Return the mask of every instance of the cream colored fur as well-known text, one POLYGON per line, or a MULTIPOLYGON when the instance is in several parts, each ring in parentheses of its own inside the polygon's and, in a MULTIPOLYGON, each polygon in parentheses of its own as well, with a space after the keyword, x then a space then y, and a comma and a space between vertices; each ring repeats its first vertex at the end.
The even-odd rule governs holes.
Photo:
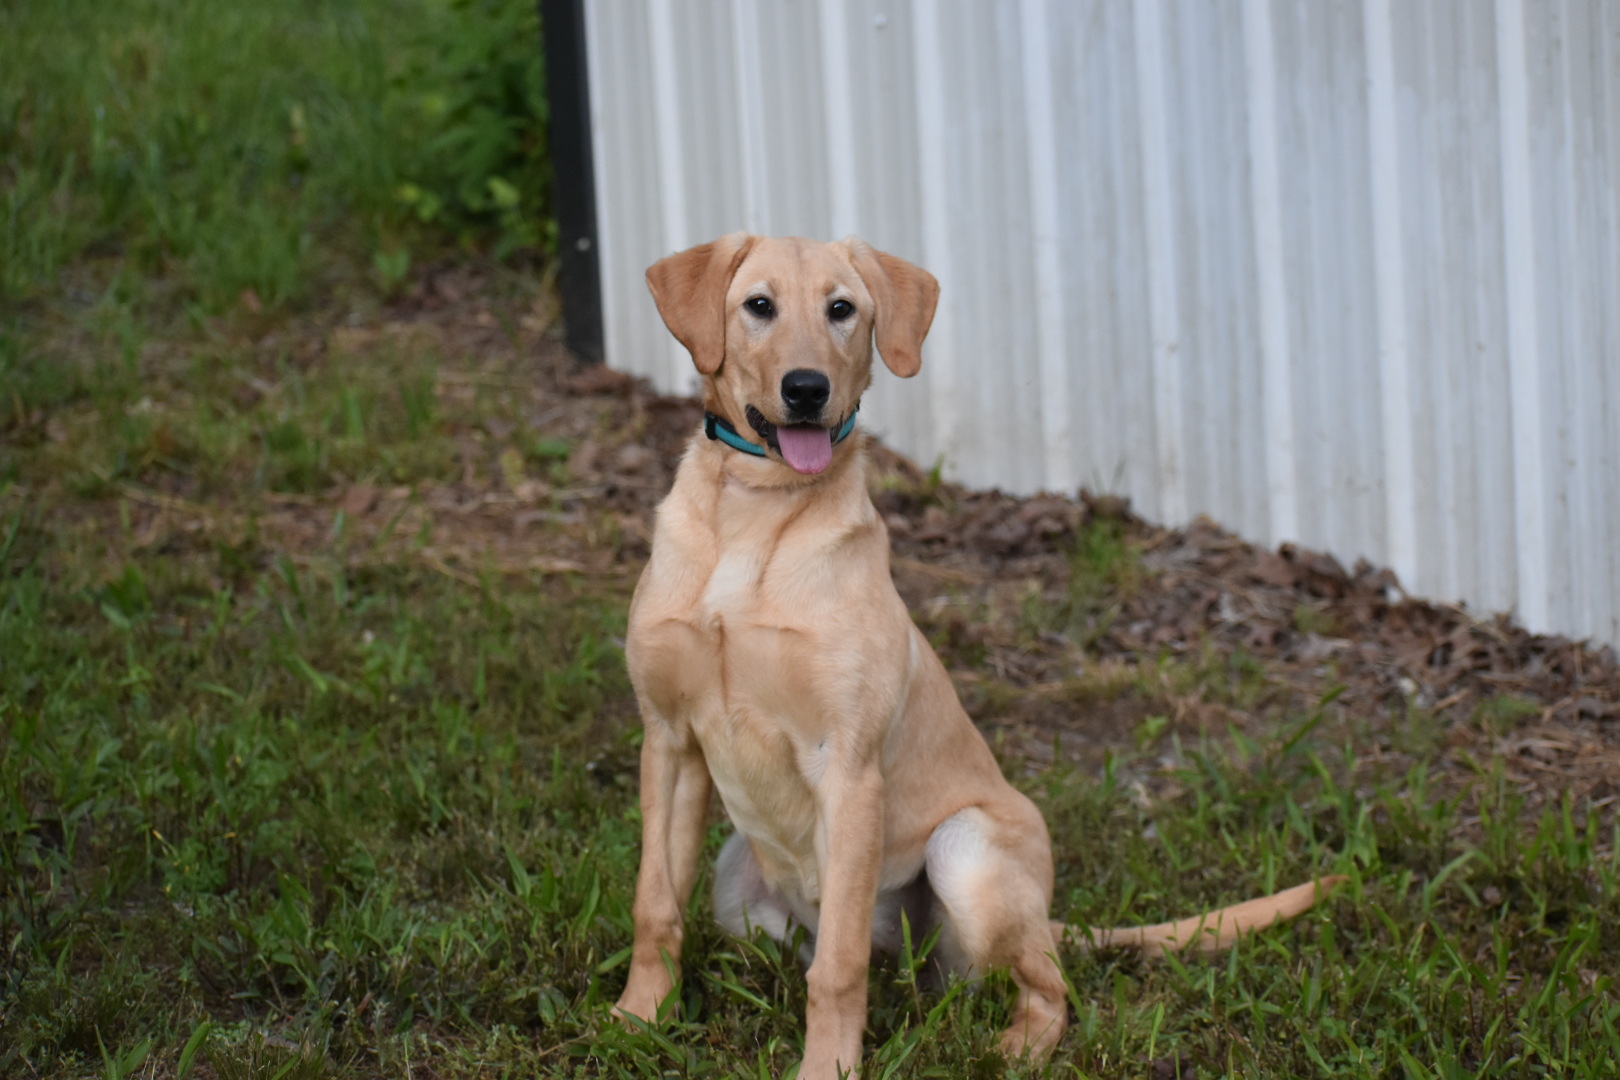
MULTIPOLYGON (((1034 803, 1007 783, 986 743, 959 703, 946 671, 911 619, 890 578, 888 534, 868 495, 862 436, 837 445, 824 472, 801 475, 777 453, 753 458, 699 434, 691 441, 658 516, 652 552, 632 602, 626 652, 645 726, 641 781, 644 840, 635 906, 635 944, 620 1013, 650 1021, 673 986, 712 791, 717 790, 737 831, 721 856, 715 891, 717 917, 735 932, 761 927, 781 938, 801 924, 812 936, 805 1052, 799 1080, 827 1080, 859 1070, 871 953, 897 948, 902 912, 919 934, 940 926, 939 955, 948 968, 967 975, 1010 968, 1019 997, 1002 1045, 1009 1054, 1049 1054, 1066 1028, 1066 987, 1054 956, 1057 944, 1080 935, 1049 919, 1054 870, 1047 828, 1034 803)), ((789 424, 782 377, 792 370, 826 374, 830 396, 817 423, 831 428, 851 412, 870 383, 874 346, 896 375, 915 375, 939 292, 932 275, 854 240, 828 244, 736 234, 663 259, 648 271, 649 285, 667 326, 690 351, 703 380, 704 405, 754 442, 748 407, 775 425, 789 424), (755 313, 762 296, 775 311, 768 319, 755 313)), ((1308 908, 1338 881, 1328 879, 1162 927, 1091 931, 1097 944, 1211 950, 1308 908)))

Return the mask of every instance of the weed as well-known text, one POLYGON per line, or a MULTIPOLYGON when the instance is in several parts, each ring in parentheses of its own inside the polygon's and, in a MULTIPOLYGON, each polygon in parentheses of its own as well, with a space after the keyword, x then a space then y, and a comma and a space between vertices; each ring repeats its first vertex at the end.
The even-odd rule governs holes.
POLYGON ((1321 604, 1301 603, 1295 606, 1292 621, 1295 630, 1302 634, 1330 637, 1337 636, 1340 632, 1338 623, 1332 612, 1321 604))
POLYGON ((1070 578, 1068 594, 1061 603, 1051 606, 1046 613, 1050 626, 1084 648, 1088 648, 1106 632, 1119 612, 1121 600, 1132 594, 1142 574, 1139 554, 1128 539, 1124 522, 1116 518, 1099 516, 1088 521, 1077 531, 1074 549, 1070 558, 1070 578))
POLYGON ((325 1049, 306 1042, 291 1044, 285 1039, 270 1040, 261 1032, 251 1032, 232 1044, 219 1039, 211 1042, 204 1052, 215 1073, 223 1080, 257 1080, 261 1077, 269 1077, 275 1080, 320 1080, 333 1072, 327 1064, 325 1049))
POLYGON ((1509 694, 1498 694, 1482 700, 1473 712, 1473 722, 1490 735, 1503 736, 1528 718, 1540 712, 1540 705, 1527 699, 1509 694))
POLYGON ((1137 728, 1135 735, 1135 740, 1139 750, 1146 750, 1158 741, 1170 726, 1170 720, 1168 716, 1160 714, 1154 714, 1144 718, 1137 728))
POLYGON ((423 137, 395 195, 420 223, 448 225, 466 235, 494 232, 497 258, 520 248, 555 250, 556 236, 550 201, 551 174, 548 153, 548 113, 537 6, 501 0, 451 0, 460 32, 420 44, 397 82, 414 96, 414 117, 423 137))
POLYGON ((1241 648, 1228 652, 1219 650, 1206 638, 1197 642, 1197 652, 1176 654, 1162 651, 1151 667, 1144 665, 1138 673, 1137 686, 1144 695, 1165 697, 1169 699, 1198 700, 1248 710, 1260 710, 1275 694, 1275 688, 1263 664, 1254 656, 1241 648))
POLYGON ((1122 518, 1099 512, 1094 515, 1078 533, 1071 565, 1076 570, 1079 580, 1075 587, 1079 590, 1099 592, 1114 588, 1129 593, 1137 583, 1141 572, 1139 554, 1129 540, 1126 522, 1122 518))

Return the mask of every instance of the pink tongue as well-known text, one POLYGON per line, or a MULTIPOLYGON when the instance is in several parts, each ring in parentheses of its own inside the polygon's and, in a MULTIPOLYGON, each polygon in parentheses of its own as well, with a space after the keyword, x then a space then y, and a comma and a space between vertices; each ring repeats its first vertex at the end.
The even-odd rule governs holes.
POLYGON ((789 465, 801 474, 815 474, 824 470, 830 463, 832 454, 831 438, 827 429, 816 425, 778 426, 776 433, 779 447, 783 457, 789 465))

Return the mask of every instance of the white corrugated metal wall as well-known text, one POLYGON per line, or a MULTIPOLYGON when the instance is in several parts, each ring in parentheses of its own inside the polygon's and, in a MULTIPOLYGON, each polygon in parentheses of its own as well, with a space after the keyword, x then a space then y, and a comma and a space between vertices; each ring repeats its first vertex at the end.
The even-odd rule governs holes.
POLYGON ((1146 517, 1177 524, 1203 512, 1256 541, 1288 540, 1393 567, 1414 593, 1516 612, 1529 627, 1620 643, 1620 2, 1588 0, 596 0, 587 7, 607 361, 675 391, 695 384, 688 358, 664 331, 642 283, 642 270, 661 255, 736 229, 831 238, 855 234, 933 270, 944 288, 922 375, 907 384, 881 372, 862 419, 897 448, 970 484, 1019 490, 1091 488, 1128 494, 1146 517))

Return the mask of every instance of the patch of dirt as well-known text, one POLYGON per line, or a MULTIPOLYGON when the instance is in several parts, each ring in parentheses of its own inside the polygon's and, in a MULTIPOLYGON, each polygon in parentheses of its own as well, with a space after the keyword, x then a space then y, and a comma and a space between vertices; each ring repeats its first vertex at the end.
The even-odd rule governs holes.
MULTIPOLYGON (((1014 638, 992 616, 943 638, 972 633, 982 642, 988 668, 1026 693, 1004 715, 1030 730, 1032 746, 1060 734, 1119 747, 1148 713, 1167 707, 1175 729, 1222 730, 1230 725, 1259 734, 1290 710, 1297 717, 1336 690, 1335 711, 1355 719, 1361 760, 1400 769, 1433 751, 1439 768, 1461 787, 1498 761, 1531 810, 1565 794, 1600 809, 1620 797, 1620 669, 1613 649, 1528 632, 1504 615, 1480 617, 1464 608, 1408 597, 1391 571, 1360 563, 1348 570, 1330 555, 1287 544, 1269 551, 1244 542, 1205 518, 1179 530, 1156 528, 1136 518, 1118 498, 1037 496, 1027 499, 945 486, 926 502, 895 493, 904 486, 879 483, 876 497, 892 526, 898 583, 924 626, 940 585, 992 612, 1012 595, 1061 603, 1078 529, 1105 520, 1117 522, 1140 559, 1141 575, 1122 591, 1082 651, 1062 635, 1014 638), (1108 700, 1076 702, 1063 694, 1064 681, 1088 663, 1136 663, 1141 677, 1155 663, 1186 664, 1207 675, 1203 685, 1180 694, 1167 675, 1156 701, 1129 694, 1108 700), (1273 691, 1255 703, 1237 704, 1209 691, 1208 675, 1234 666, 1258 665, 1273 691)), ((916 467, 879 449, 876 471, 919 477, 916 467)))

